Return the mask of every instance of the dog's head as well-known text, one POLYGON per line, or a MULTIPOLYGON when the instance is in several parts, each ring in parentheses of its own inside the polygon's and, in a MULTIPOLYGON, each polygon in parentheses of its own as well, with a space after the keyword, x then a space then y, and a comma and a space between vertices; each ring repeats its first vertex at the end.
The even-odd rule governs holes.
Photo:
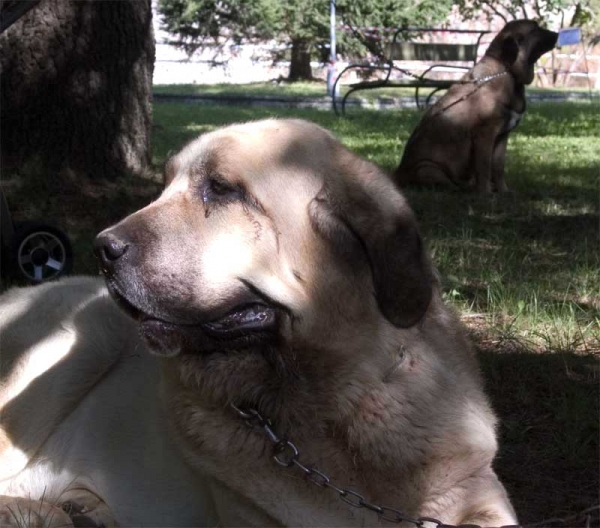
POLYGON ((545 53, 553 49, 557 43, 558 34, 542 28, 533 20, 518 20, 507 23, 494 39, 488 48, 486 55, 501 61, 520 84, 529 84, 533 81, 535 72, 534 67, 537 60, 545 53))
POLYGON ((349 152, 324 129, 301 120, 268 120, 231 126, 204 135, 189 144, 166 164, 165 189, 159 199, 98 235, 94 245, 111 294, 125 310, 138 320, 142 334, 151 349, 162 355, 177 355, 201 375, 221 369, 243 384, 246 370, 249 381, 259 386, 261 376, 274 373, 282 361, 299 365, 327 364, 326 357, 303 357, 304 350, 336 351, 343 354, 385 325, 393 328, 413 326, 424 316, 431 298, 434 279, 411 209, 381 169, 349 152))

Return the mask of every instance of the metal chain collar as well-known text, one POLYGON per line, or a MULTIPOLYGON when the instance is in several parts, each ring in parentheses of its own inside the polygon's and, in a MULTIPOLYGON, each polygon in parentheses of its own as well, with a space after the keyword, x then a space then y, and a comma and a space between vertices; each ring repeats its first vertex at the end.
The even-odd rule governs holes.
MULTIPOLYGON (((472 84, 479 85, 487 83, 495 79, 509 74, 509 72, 505 70, 489 75, 483 77, 470 79, 460 79, 456 80, 453 84, 472 84)), ((409 71, 403 68, 397 66, 393 66, 393 69, 400 71, 404 75, 411 77, 419 81, 424 81, 431 80, 426 77, 420 76, 409 71)))
POLYGON ((466 100, 481 88, 485 84, 495 79, 503 76, 508 74, 507 70, 498 73, 492 74, 481 78, 477 78, 470 80, 463 81, 459 81, 454 84, 474 84, 474 88, 469 92, 452 102, 447 105, 431 115, 431 118, 443 113, 452 107, 466 100))
MULTIPOLYGON (((385 521, 398 524, 402 522, 410 523, 419 528, 423 528, 426 523, 431 523, 437 528, 483 528, 477 525, 448 525, 437 519, 429 517, 419 517, 414 519, 403 514, 400 510, 386 506, 377 505, 369 502, 360 494, 355 491, 335 485, 327 475, 312 466, 307 466, 300 462, 300 454, 298 449, 291 441, 284 437, 279 437, 274 430, 271 420, 264 418, 257 410, 250 408, 244 410, 231 403, 232 408, 237 414, 251 428, 260 428, 273 445, 273 458, 278 465, 287 468, 295 467, 300 470, 310 482, 319 487, 328 489, 337 494, 340 499, 351 506, 357 508, 364 508, 373 512, 381 519, 385 521)), ((518 525, 505 525, 498 528, 568 527, 570 523, 583 521, 586 528, 591 528, 593 519, 597 520, 600 513, 600 505, 589 508, 575 515, 565 518, 555 518, 524 526, 518 525)))

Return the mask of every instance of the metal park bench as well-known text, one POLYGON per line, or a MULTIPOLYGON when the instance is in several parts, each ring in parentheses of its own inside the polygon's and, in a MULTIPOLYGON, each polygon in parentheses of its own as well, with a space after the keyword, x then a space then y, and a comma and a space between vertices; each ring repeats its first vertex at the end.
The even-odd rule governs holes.
POLYGON ((377 63, 361 63, 351 64, 344 68, 336 78, 332 94, 333 109, 337 115, 345 115, 345 108, 348 97, 353 93, 362 90, 392 87, 406 87, 415 88, 415 103, 421 109, 420 91, 430 90, 425 100, 425 106, 429 104, 431 98, 437 91, 449 88, 457 79, 446 79, 434 78, 429 75, 436 71, 455 72, 467 72, 477 61, 479 47, 481 40, 490 31, 480 30, 458 30, 427 28, 402 28, 396 30, 390 43, 383 48, 382 60, 377 63), (343 76, 352 70, 359 70, 364 73, 380 71, 384 73, 384 77, 376 80, 368 80, 351 84, 338 106, 339 84, 343 76), (454 43, 422 42, 421 37, 440 33, 473 35, 473 42, 468 44, 454 43), (395 65, 395 61, 403 61, 435 63, 425 68, 421 73, 415 73, 395 65), (397 80, 391 78, 393 72, 400 72, 404 77, 397 80), (461 65, 451 64, 461 62, 461 65))

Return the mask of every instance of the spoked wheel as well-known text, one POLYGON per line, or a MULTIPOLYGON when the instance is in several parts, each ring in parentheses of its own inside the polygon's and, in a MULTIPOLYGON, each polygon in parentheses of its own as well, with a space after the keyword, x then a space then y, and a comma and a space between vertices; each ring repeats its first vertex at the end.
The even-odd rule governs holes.
POLYGON ((71 244, 66 234, 54 227, 43 224, 29 224, 18 229, 13 240, 13 271, 15 275, 31 283, 38 283, 54 279, 71 271, 73 261, 71 244))

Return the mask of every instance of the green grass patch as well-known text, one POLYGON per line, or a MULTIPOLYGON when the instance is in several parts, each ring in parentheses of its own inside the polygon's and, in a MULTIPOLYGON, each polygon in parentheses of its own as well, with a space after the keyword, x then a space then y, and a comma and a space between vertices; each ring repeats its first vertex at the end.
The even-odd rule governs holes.
MULTIPOLYGON (((154 85, 153 89, 154 93, 161 94, 186 95, 237 96, 273 96, 319 98, 327 97, 327 87, 324 81, 312 81, 290 83, 285 81, 273 81, 269 82, 262 82, 242 84, 223 83, 219 84, 176 84, 154 85)), ((413 97, 415 93, 414 88, 404 87, 402 88, 380 88, 356 92, 353 96, 369 100, 380 97, 413 97)), ((545 88, 532 87, 527 89, 529 93, 552 95, 557 94, 563 94, 567 92, 587 92, 583 89, 545 88)), ((340 92, 343 96, 349 89, 348 84, 344 83, 340 85, 340 92)), ((427 96, 427 90, 422 93, 427 96)), ((598 91, 593 93, 598 97, 598 91)))
POLYGON ((162 94, 189 95, 241 95, 264 96, 317 97, 321 97, 326 96, 327 92, 326 83, 321 81, 313 81, 288 83, 274 81, 272 82, 266 82, 242 84, 234 84, 226 83, 205 85, 207 84, 185 84, 153 85, 153 93, 162 94))

